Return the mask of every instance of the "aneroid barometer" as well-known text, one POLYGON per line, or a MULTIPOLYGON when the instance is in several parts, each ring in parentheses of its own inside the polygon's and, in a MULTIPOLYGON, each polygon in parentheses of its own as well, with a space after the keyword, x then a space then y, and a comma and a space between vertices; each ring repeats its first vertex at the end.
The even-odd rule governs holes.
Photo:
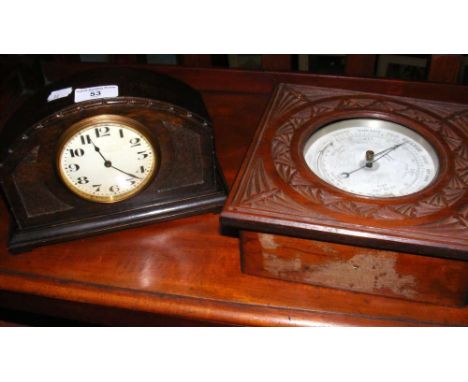
POLYGON ((2 130, 0 160, 0 180, 8 203, 14 218, 9 247, 12 252, 27 250, 36 246, 183 216, 220 209, 225 199, 226 189, 215 157, 212 125, 200 94, 188 86, 175 79, 149 71, 121 68, 88 71, 48 86, 30 98, 11 117, 2 130))
POLYGON ((468 213, 467 196, 468 174, 468 107, 464 105, 357 92, 346 90, 282 84, 277 89, 266 111, 248 155, 222 213, 222 223, 241 229, 242 263, 244 272, 255 275, 356 292, 448 305, 465 305, 468 294, 468 213))
POLYGON ((423 189, 433 182, 438 172, 439 163, 437 153, 429 142, 419 134, 402 125, 385 120, 371 118, 363 119, 357 118, 335 122, 321 128, 307 140, 304 150, 304 158, 313 173, 329 184, 348 192, 358 195, 379 198, 390 198, 410 195, 423 189))

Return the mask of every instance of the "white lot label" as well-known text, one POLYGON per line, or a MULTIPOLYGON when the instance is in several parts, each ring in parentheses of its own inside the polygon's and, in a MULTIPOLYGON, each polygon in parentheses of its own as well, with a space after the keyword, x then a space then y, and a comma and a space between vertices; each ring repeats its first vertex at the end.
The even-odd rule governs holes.
POLYGON ((49 95, 47 99, 48 102, 54 101, 55 100, 66 97, 72 93, 72 87, 69 87, 61 89, 52 91, 49 95))
POLYGON ((118 96, 118 85, 105 85, 103 86, 99 86, 79 89, 75 89, 75 93, 74 98, 75 103, 95 99, 114 97, 118 96))

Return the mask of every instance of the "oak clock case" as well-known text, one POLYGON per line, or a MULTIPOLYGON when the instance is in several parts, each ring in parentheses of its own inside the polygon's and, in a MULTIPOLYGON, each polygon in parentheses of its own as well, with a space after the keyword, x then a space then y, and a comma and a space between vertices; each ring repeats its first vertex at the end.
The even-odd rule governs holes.
POLYGON ((467 194, 468 172, 468 109, 465 105, 309 86, 282 84, 276 90, 260 124, 253 142, 221 215, 222 224, 240 229, 242 265, 244 272, 254 275, 356 292, 437 304, 458 306, 467 304, 468 288, 468 215, 467 194))
POLYGON ((25 102, 11 117, 1 132, 0 179, 5 198, 13 217, 9 248, 12 253, 21 252, 42 245, 195 214, 219 210, 226 198, 226 188, 215 155, 212 125, 200 94, 180 81, 149 71, 125 68, 87 71, 48 86, 25 102), (90 91, 97 88, 103 89, 103 93, 95 92, 97 98, 89 97, 90 91), (82 92, 89 94, 83 100, 82 92))

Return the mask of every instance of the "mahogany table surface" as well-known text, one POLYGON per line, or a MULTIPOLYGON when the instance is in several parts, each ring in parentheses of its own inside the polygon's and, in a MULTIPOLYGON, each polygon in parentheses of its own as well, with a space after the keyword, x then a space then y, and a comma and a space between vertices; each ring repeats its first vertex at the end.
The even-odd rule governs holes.
MULTIPOLYGON (((3 201, 0 206, 0 306, 95 323, 114 324, 195 324, 199 321, 206 324, 237 325, 461 325, 468 325, 468 308, 447 307, 355 293, 247 275, 241 272, 238 237, 221 232, 218 214, 206 214, 40 248, 18 255, 9 254, 6 247, 10 217, 3 201)), ((217 155, 228 184, 232 184, 275 84, 282 82, 290 82, 441 100, 468 103, 468 88, 463 86, 370 79, 346 78, 301 74, 184 68, 167 66, 153 69, 176 77, 201 91, 214 124, 217 155)))

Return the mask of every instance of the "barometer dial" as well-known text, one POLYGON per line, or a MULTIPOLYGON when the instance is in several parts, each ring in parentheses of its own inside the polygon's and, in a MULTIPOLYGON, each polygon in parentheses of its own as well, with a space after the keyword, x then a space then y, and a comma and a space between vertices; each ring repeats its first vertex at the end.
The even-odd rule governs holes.
POLYGON ((341 190, 362 196, 381 198, 389 198, 405 196, 421 191, 432 183, 437 176, 439 168, 439 161, 436 151, 428 141, 416 132, 402 125, 388 121, 368 118, 370 119, 350 119, 332 123, 323 127, 313 134, 306 142, 303 153, 305 161, 312 172, 327 183, 341 190))

